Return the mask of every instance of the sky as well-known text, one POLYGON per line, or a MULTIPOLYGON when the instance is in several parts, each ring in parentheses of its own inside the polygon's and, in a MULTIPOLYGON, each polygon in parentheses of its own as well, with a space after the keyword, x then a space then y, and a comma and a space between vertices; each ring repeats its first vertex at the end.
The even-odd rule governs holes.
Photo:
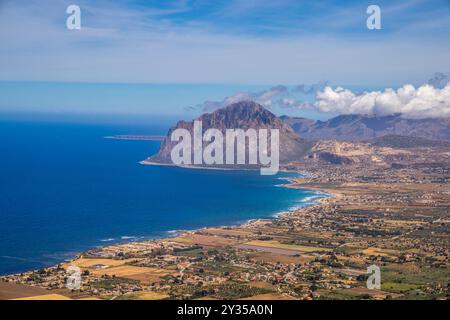
MULTIPOLYGON (((418 88, 437 72, 447 75, 450 70, 450 0, 359 1, 239 0, 178 0, 172 1, 88 0, 0 0, 0 110, 27 110, 55 112, 120 112, 188 115, 206 110, 240 94, 252 98, 264 98, 280 85, 289 89, 278 91, 267 105, 280 113, 293 113, 319 118, 342 112, 342 101, 353 104, 358 98, 348 100, 335 92, 342 85, 356 96, 362 91, 394 89, 410 84, 418 88), (377 4, 381 10, 381 30, 369 30, 366 26, 367 6, 377 4), (67 30, 67 6, 77 4, 81 10, 81 30, 67 30), (334 100, 324 108, 314 104, 318 91, 324 92, 326 85, 332 86, 334 100), (297 90, 302 86, 311 90, 297 90), (330 105, 339 103, 339 108, 330 105)), ((447 105, 447 91, 432 93, 437 105, 447 105)), ((375 99, 371 106, 353 110, 381 110, 375 99)), ((401 110, 409 110, 402 99, 401 110)))

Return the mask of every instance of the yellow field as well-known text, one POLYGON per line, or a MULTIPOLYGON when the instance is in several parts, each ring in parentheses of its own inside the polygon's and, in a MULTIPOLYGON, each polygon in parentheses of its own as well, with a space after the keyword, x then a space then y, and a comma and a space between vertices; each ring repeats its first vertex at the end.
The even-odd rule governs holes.
POLYGON ((130 298, 137 300, 160 300, 165 299, 169 297, 169 295, 163 293, 147 291, 148 292, 142 292, 130 295, 130 298))
POLYGON ((244 230, 234 229, 230 229, 212 228, 208 228, 208 229, 203 230, 209 234, 213 235, 237 236, 247 236, 252 234, 252 232, 244 230))
POLYGON ((136 260, 134 259, 121 260, 105 259, 98 259, 80 258, 65 265, 65 267, 72 266, 76 266, 82 268, 89 268, 95 265, 104 265, 110 267, 114 267, 124 265, 129 262, 134 261, 136 260))
POLYGON ((308 246, 298 245, 283 244, 277 241, 274 240, 270 241, 254 240, 246 243, 244 244, 249 245, 264 247, 276 248, 290 250, 305 252, 324 251, 328 251, 333 249, 321 247, 308 246))
POLYGON ((14 300, 73 300, 69 298, 68 297, 57 294, 49 294, 47 295, 33 296, 29 297, 13 299, 14 300))
POLYGON ((397 255, 399 254, 399 250, 384 249, 372 247, 370 247, 362 251, 362 253, 366 255, 381 256, 397 255))
POLYGON ((140 281, 142 284, 146 284, 149 285, 157 282, 160 281, 161 277, 171 274, 168 270, 166 270, 154 269, 153 271, 135 274, 126 276, 127 278, 140 281))
POLYGON ((123 277, 132 276, 145 273, 158 274, 163 274, 163 273, 167 274, 168 273, 163 270, 154 268, 145 267, 141 267, 125 265, 103 269, 95 270, 91 272, 95 275, 105 275, 123 277))
POLYGON ((314 255, 309 255, 303 254, 299 256, 292 256, 274 253, 268 252, 261 252, 257 251, 259 252, 250 253, 252 258, 265 263, 277 263, 277 262, 289 264, 293 263, 296 264, 300 263, 303 264, 311 261, 315 259, 314 255))
POLYGON ((221 246, 234 245, 238 243, 240 243, 236 240, 222 237, 218 236, 212 236, 193 234, 189 234, 171 239, 172 241, 187 244, 197 244, 207 246, 221 246))

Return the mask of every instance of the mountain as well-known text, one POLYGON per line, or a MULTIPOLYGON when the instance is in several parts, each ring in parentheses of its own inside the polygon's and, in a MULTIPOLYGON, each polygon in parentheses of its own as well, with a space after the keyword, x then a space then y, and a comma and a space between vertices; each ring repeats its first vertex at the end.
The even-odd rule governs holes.
MULTIPOLYGON (((250 128, 255 129, 279 129, 280 137, 279 146, 280 144, 280 164, 284 164, 302 159, 313 144, 299 137, 289 125, 285 123, 278 117, 257 103, 249 101, 242 101, 228 106, 210 113, 204 114, 196 119, 202 122, 203 134, 207 129, 214 128, 219 130, 225 135, 225 129, 241 129, 246 130, 250 128)), ((163 141, 159 152, 145 160, 148 162, 167 164, 173 164, 170 155, 173 148, 178 142, 171 142, 171 135, 174 130, 180 128, 188 130, 193 135, 194 121, 179 121, 176 126, 170 129, 166 137, 163 141)))
POLYGON ((450 141, 439 141, 416 137, 412 137, 395 135, 386 135, 369 141, 372 146, 384 147, 399 148, 407 149, 414 148, 450 148, 450 141))
POLYGON ((330 139, 354 141, 360 141, 369 140, 388 135, 404 136, 422 138, 432 140, 450 140, 450 118, 428 119, 404 119, 400 113, 386 116, 358 115, 341 115, 325 121, 314 121, 309 119, 284 116, 280 118, 292 127, 296 133, 306 139, 318 140, 325 139, 330 139))
POLYGON ((425 164, 448 163, 450 156, 450 143, 442 141, 433 141, 420 138, 415 138, 399 136, 385 136, 368 142, 354 141, 320 140, 311 149, 306 158, 310 162, 318 162, 337 165, 347 165, 351 164, 364 165, 396 166, 397 168, 420 163, 425 164))

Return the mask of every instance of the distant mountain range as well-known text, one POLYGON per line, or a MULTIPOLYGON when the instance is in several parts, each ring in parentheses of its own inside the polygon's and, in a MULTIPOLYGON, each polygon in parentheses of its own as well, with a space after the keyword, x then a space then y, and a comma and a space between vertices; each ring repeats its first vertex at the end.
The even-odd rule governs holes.
MULTIPOLYGON (((411 162, 419 158, 413 149, 424 148, 419 154, 426 152, 426 149, 435 148, 446 149, 450 148, 450 119, 404 119, 399 114, 383 117, 356 115, 342 115, 326 121, 316 121, 304 118, 297 118, 285 116, 278 117, 257 103, 248 101, 233 104, 210 113, 205 114, 192 121, 180 121, 170 129, 167 135, 162 141, 160 151, 143 162, 146 163, 172 164, 171 152, 178 142, 171 142, 171 136, 173 131, 180 128, 188 130, 193 135, 195 120, 202 121, 202 134, 211 128, 219 129, 225 136, 226 129, 279 129, 280 135, 280 164, 285 165, 293 162, 316 161, 321 161, 334 164, 345 164, 370 162, 381 164, 400 162, 411 162)), ((236 165, 233 167, 253 167, 248 165, 236 165)), ((210 143, 205 141, 203 147, 210 143)), ((221 165, 212 165, 217 168, 221 165)))
POLYGON ((432 140, 450 140, 450 118, 424 119, 404 119, 401 114, 393 114, 395 115, 383 116, 359 115, 341 115, 326 121, 315 121, 307 118, 282 116, 281 120, 290 125, 298 135, 305 139, 316 140, 328 140, 332 139, 346 141, 363 141, 377 138, 388 135, 404 136, 422 138, 432 140))
POLYGON ((397 148, 401 148, 405 149, 416 148, 450 148, 450 140, 443 141, 441 140, 431 140, 423 138, 417 137, 413 137, 394 135, 386 135, 369 141, 372 146, 384 147, 397 148))

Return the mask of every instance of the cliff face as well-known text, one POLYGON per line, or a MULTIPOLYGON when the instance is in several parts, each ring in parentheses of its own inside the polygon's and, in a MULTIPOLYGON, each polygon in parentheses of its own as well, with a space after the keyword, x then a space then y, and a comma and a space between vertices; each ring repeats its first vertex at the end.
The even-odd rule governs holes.
POLYGON ((283 116, 283 121, 288 124, 294 129, 296 133, 307 139, 317 140, 328 139, 355 141, 369 140, 388 135, 393 135, 423 138, 433 140, 450 140, 450 118, 432 119, 405 119, 399 113, 394 115, 384 116, 352 115, 341 115, 326 121, 315 121, 303 118, 298 118, 283 116))
POLYGON ((441 141, 433 141, 415 138, 399 136, 387 136, 373 141, 351 141, 321 140, 316 143, 305 158, 305 162, 316 163, 323 163, 335 165, 350 165, 354 164, 359 165, 396 166, 400 168, 400 164, 404 166, 419 164, 425 165, 434 164, 444 164, 449 162, 450 156, 448 143, 441 141))
MULTIPOLYGON (((205 114, 194 120, 202 121, 202 133, 211 128, 220 130, 225 135, 225 129, 241 129, 245 130, 250 129, 279 129, 280 137, 279 142, 280 164, 285 164, 294 161, 298 161, 302 159, 307 152, 313 145, 297 135, 289 125, 257 103, 249 101, 244 101, 233 104, 209 114, 205 114)), ((163 141, 159 153, 148 158, 146 161, 164 164, 172 164, 171 155, 172 148, 179 143, 171 141, 171 135, 174 130, 181 128, 189 131, 193 136, 194 121, 179 121, 176 126, 170 129, 166 137, 163 141)))

